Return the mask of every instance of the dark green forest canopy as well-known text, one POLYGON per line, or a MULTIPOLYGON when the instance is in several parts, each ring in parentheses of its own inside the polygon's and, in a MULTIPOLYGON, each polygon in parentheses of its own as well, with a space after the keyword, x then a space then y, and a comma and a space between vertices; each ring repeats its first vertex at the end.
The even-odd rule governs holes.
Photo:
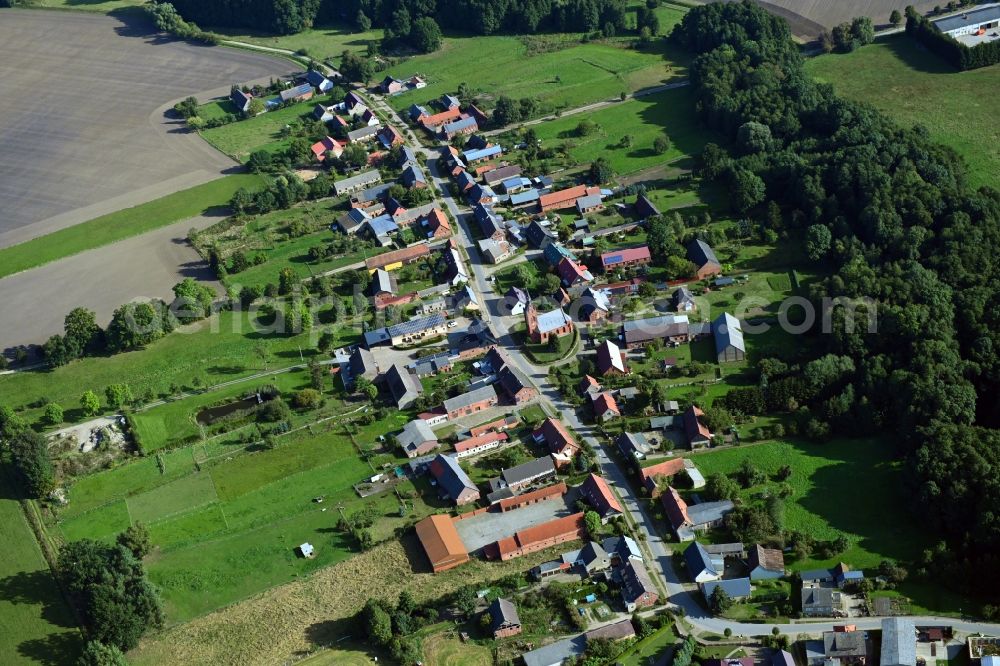
POLYGON ((360 17, 378 27, 393 27, 424 17, 434 17, 441 26, 463 32, 478 34, 490 34, 502 31, 533 33, 542 29, 579 32, 606 31, 622 31, 625 27, 626 2, 622 0, 389 0, 172 0, 172 4, 185 19, 204 27, 242 27, 282 34, 291 34, 317 23, 335 22, 362 23, 360 17))
POLYGON ((890 432, 908 461, 909 477, 922 508, 949 547, 930 550, 915 571, 957 575, 971 596, 998 598, 1000 576, 985 582, 978 572, 1000 568, 1000 434, 1000 358, 1000 194, 990 188, 972 192, 965 183, 965 163, 951 150, 931 141, 924 127, 902 128, 869 106, 838 98, 830 87, 810 80, 785 22, 747 2, 709 5, 690 10, 669 39, 697 55, 690 70, 700 120, 722 136, 728 152, 711 145, 705 155, 704 174, 728 182, 736 205, 754 217, 774 221, 765 211, 781 207, 777 223, 808 238, 824 240, 813 248, 826 278, 814 287, 811 297, 870 297, 878 303, 878 332, 870 335, 861 325, 851 334, 835 326, 832 334, 813 333, 823 354, 853 358, 855 368, 809 408, 835 431, 853 435, 875 432, 890 432), (763 181, 764 190, 742 191, 755 177, 763 181))

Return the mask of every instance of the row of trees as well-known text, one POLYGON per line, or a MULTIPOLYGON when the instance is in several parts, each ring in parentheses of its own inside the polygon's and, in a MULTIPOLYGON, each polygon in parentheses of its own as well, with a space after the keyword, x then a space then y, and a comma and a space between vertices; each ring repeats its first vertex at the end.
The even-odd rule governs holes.
MULTIPOLYGON (((1000 502, 1000 477, 985 472, 1000 461, 1000 410, 1000 295, 1000 263, 993 248, 1000 246, 1000 193, 984 187, 974 192, 967 186, 965 164, 953 151, 931 141, 925 128, 902 129, 873 108, 839 98, 830 86, 815 83, 804 71, 802 57, 790 38, 787 24, 750 2, 705 5, 691 10, 671 34, 672 43, 696 53, 690 72, 699 116, 735 148, 732 154, 717 146, 706 150, 706 168, 719 178, 727 173, 752 174, 764 185, 756 202, 743 207, 753 215, 771 219, 809 237, 814 268, 828 274, 808 292, 815 305, 825 298, 870 299, 877 311, 877 329, 870 333, 863 308, 853 323, 846 307, 833 312, 827 334, 816 324, 809 332, 811 345, 797 345, 796 353, 817 349, 816 386, 800 365, 784 376, 800 390, 812 391, 812 413, 846 435, 888 431, 910 463, 908 481, 929 526, 949 542, 947 547, 928 554, 925 567, 952 574, 969 596, 1000 596, 1000 580, 983 581, 973 572, 1000 565, 1000 517, 989 508, 1000 502), (769 141, 740 142, 747 122, 768 126, 769 141)), ((772 368, 762 389, 765 404, 777 385, 772 368)))
POLYGON ((938 30, 931 21, 921 15, 912 7, 906 7, 906 33, 929 50, 937 54, 959 70, 966 70, 989 66, 1000 62, 1000 40, 985 41, 972 47, 967 46, 953 37, 938 30))

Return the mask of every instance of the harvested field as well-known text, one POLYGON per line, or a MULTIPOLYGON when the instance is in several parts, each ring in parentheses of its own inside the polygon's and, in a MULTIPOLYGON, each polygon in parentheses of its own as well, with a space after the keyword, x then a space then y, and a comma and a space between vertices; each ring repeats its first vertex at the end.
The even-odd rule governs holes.
POLYGON ((922 1, 901 3, 896 0, 841 0, 835 3, 828 0, 754 0, 759 4, 771 12, 788 20, 793 35, 805 39, 814 39, 823 28, 830 28, 859 16, 870 16, 878 27, 888 25, 890 12, 895 9, 902 11, 903 7, 908 4, 913 5, 917 10, 927 12, 942 3, 922 1))
POLYGON ((395 600, 403 589, 411 590, 419 602, 449 593, 465 585, 496 579, 523 570, 552 557, 555 550, 566 550, 567 545, 503 563, 488 563, 476 560, 451 571, 436 575, 429 574, 425 557, 411 531, 402 541, 392 541, 300 580, 279 587, 146 639, 127 656, 134 665, 173 663, 196 664, 280 664, 296 653, 300 655, 323 646, 333 647, 352 630, 346 620, 359 610, 371 594, 395 600), (360 586, 356 581, 372 581, 372 585, 360 586))
POLYGON ((0 43, 4 44, 5 68, 0 84, 0 113, 5 147, 0 157, 0 196, 6 204, 0 228, 0 246, 10 245, 216 178, 234 163, 207 147, 196 134, 188 134, 178 120, 164 116, 170 102, 188 95, 227 90, 232 83, 289 73, 291 64, 264 55, 223 48, 208 48, 155 36, 141 15, 127 14, 113 17, 81 12, 0 10, 0 43))

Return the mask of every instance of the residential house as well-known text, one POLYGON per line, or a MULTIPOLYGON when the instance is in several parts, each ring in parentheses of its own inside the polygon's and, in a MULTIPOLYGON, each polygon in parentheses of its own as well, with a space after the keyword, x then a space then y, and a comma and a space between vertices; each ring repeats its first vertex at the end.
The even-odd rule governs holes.
POLYGON ((603 548, 600 543, 594 542, 587 542, 580 550, 564 553, 561 557, 562 561, 574 568, 581 570, 585 576, 590 576, 597 572, 610 568, 610 559, 607 553, 603 548))
POLYGON ((659 210, 645 194, 639 194, 634 205, 637 215, 643 218, 658 216, 661 214, 659 210))
POLYGON ((637 460, 643 460, 654 450, 643 433, 634 433, 624 432, 617 437, 615 441, 617 446, 624 456, 637 460))
POLYGON ((586 632, 585 636, 588 642, 599 639, 613 641, 618 641, 633 638, 637 635, 630 617, 617 622, 599 627, 586 632))
POLYGON ((343 151, 343 144, 336 140, 328 136, 323 139, 315 143, 311 147, 311 151, 318 162, 324 162, 329 153, 335 158, 340 156, 343 151))
POLYGON ((600 196, 600 188, 594 187, 588 187, 584 185, 578 185, 565 189, 556 191, 541 195, 539 199, 539 208, 542 213, 554 210, 560 210, 574 207, 578 198, 596 195, 600 196))
POLYGON ((485 238, 500 241, 505 239, 506 235, 502 217, 494 212, 492 208, 489 204, 477 203, 473 206, 473 214, 485 238))
POLYGON ((916 647, 916 629, 911 619, 902 617, 890 617, 882 620, 882 628, 880 666, 916 666, 917 662, 916 647))
POLYGON ((279 98, 282 103, 297 102, 307 101, 313 97, 315 91, 310 84, 306 83, 280 91, 279 98))
POLYGON ((746 349, 741 325, 738 319, 728 313, 723 313, 713 321, 711 327, 715 345, 718 363, 745 360, 746 349))
POLYGON ((682 422, 684 430, 689 446, 693 450, 703 449, 710 446, 713 438, 713 434, 709 430, 700 420, 705 414, 699 407, 692 405, 682 414, 682 422))
POLYGON ((832 570, 837 587, 842 589, 848 585, 860 583, 864 578, 864 572, 860 570, 853 570, 846 564, 840 561, 832 570))
POLYGON ((529 304, 525 311, 525 318, 527 334, 530 340, 536 344, 546 344, 553 336, 557 338, 572 334, 574 326, 570 317, 560 308, 541 314, 537 310, 533 304, 529 304))
POLYGON ((450 419, 460 418, 498 405, 498 398, 496 390, 492 385, 489 385, 449 399, 444 401, 444 408, 450 419))
POLYGON ((603 377, 611 375, 624 375, 630 373, 625 364, 625 356, 617 344, 606 338, 598 347, 596 355, 596 366, 598 374, 603 377))
POLYGON ((648 247, 644 245, 636 247, 628 248, 606 252, 601 255, 602 266, 605 272, 609 272, 615 270, 626 269, 649 264, 651 261, 651 255, 648 247))
POLYGON ((405 409, 411 406, 416 399, 423 391, 420 381, 404 366, 400 363, 395 363, 384 373, 384 381, 389 390, 398 409, 405 409))
POLYGON ((796 663, 792 654, 786 650, 777 650, 772 653, 769 666, 796 666, 796 663))
POLYGON ((706 602, 710 601, 714 593, 716 588, 721 588, 730 600, 739 601, 749 599, 752 593, 752 585, 749 578, 736 578, 732 579, 720 579, 707 581, 700 584, 700 586, 706 602))
POLYGON ((456 453, 456 457, 460 458, 477 455, 481 453, 499 448, 503 443, 509 439, 508 433, 502 432, 488 432, 480 435, 456 442, 454 447, 456 453))
POLYGON ((373 354, 368 350, 359 346, 351 353, 347 367, 347 372, 342 375, 346 381, 354 382, 359 377, 363 377, 368 380, 374 382, 378 376, 379 370, 377 362, 373 354))
POLYGON ((477 183, 466 192, 466 197, 470 205, 481 204, 491 204, 495 202, 497 198, 493 190, 488 186, 477 183))
POLYGON ((429 470, 444 494, 458 506, 478 501, 480 497, 480 491, 459 464, 456 458, 439 453, 430 463, 429 470))
POLYGON ((441 127, 445 124, 458 119, 461 115, 460 110, 456 108, 434 114, 422 116, 416 119, 416 122, 421 125, 424 129, 433 134, 437 134, 441 127))
POLYGON ((433 572, 437 573, 451 569, 469 561, 469 555, 466 548, 459 535, 451 517, 444 514, 434 514, 417 523, 415 527, 417 536, 430 562, 433 572))
POLYGON ((695 298, 691 291, 685 286, 680 286, 671 294, 671 306, 674 311, 679 312, 691 312, 697 309, 695 298))
POLYGON ((334 191, 338 196, 358 191, 381 181, 381 175, 378 170, 372 170, 339 180, 334 182, 334 191))
POLYGON ((700 584, 721 579, 724 573, 724 557, 713 557, 700 542, 694 541, 684 550, 684 558, 688 574, 693 581, 700 584))
POLYGON ((600 193, 591 194, 578 198, 575 203, 578 214, 585 215, 600 211, 604 209, 604 205, 600 193))
POLYGON ((844 612, 842 593, 838 590, 827 587, 814 587, 804 586, 801 591, 801 603, 802 615, 806 617, 838 617, 843 616, 844 612))
POLYGON ((471 165, 485 162, 491 159, 499 157, 503 151, 501 145, 493 145, 485 148, 472 150, 467 150, 462 153, 462 157, 465 163, 471 165))
POLYGON ((704 279, 711 276, 720 274, 722 272, 721 265, 710 245, 700 239, 692 240, 687 247, 687 258, 697 267, 697 279, 704 279))
POLYGON ((428 239, 436 239, 451 237, 452 231, 449 221, 445 213, 439 208, 435 207, 427 214, 419 218, 421 227, 422 227, 428 239))
POLYGON ((669 487, 659 495, 667 516, 675 532, 681 541, 691 541, 694 537, 694 532, 710 529, 721 524, 726 514, 732 511, 734 507, 733 503, 727 500, 708 502, 702 502, 689 506, 672 487, 669 487))
POLYGON ((750 571, 749 578, 753 580, 778 579, 785 575, 784 558, 782 550, 765 548, 758 544, 749 550, 748 565, 750 571))
POLYGON ((491 621, 490 627, 495 640, 520 634, 522 630, 521 624, 516 607, 513 602, 502 598, 498 598, 493 601, 488 610, 491 621))
POLYGON ((478 241, 478 245, 480 253, 484 260, 492 264, 497 264, 511 257, 514 253, 514 249, 512 245, 505 240, 496 240, 489 238, 478 241))
POLYGON ((641 550, 636 542, 631 538, 627 536, 614 536, 603 539, 602 546, 609 555, 612 566, 622 566, 627 562, 631 560, 638 562, 643 562, 643 556, 641 550))
POLYGON ((487 557, 504 561, 542 550, 549 547, 581 538, 585 532, 584 514, 582 512, 556 519, 518 531, 513 536, 503 538, 487 546, 484 550, 487 557))
POLYGON ((612 306, 610 296, 607 290, 602 288, 588 287, 581 295, 578 301, 579 304, 578 309, 580 320, 593 324, 606 320, 609 315, 612 306))
POLYGON ((524 235, 529 244, 533 247, 544 250, 550 243, 554 242, 557 236, 548 225, 543 225, 539 220, 533 220, 524 230, 524 235))
POLYGON ((460 192, 464 194, 468 192, 477 185, 475 178, 468 172, 463 170, 456 175, 456 183, 460 192))
MULTIPOLYGON (((853 631, 831 631, 823 633, 824 652, 827 660, 844 666, 853 665, 862 666, 867 662, 869 650, 865 632, 855 630, 853 631)), ((913 639, 915 651, 915 635, 913 639)))
POLYGON ((363 189, 351 197, 351 208, 363 208, 372 216, 380 215, 386 211, 386 207, 383 200, 387 198, 391 184, 387 183, 383 183, 363 189))
POLYGON ((250 93, 244 92, 239 88, 234 86, 231 92, 230 99, 231 103, 241 112, 246 114, 249 110, 253 95, 250 93))
POLYGON ((389 150, 395 146, 404 144, 405 140, 401 133, 394 127, 390 125, 386 125, 379 128, 377 135, 378 140, 386 150, 389 150))
POLYGON ((610 519, 624 514, 623 509, 617 498, 604 478, 592 473, 584 481, 579 487, 580 493, 601 517, 603 525, 607 523, 610 519))
POLYGON ((502 181, 502 186, 505 193, 510 194, 515 194, 526 190, 531 189, 532 183, 530 179, 520 176, 514 176, 502 181))
POLYGON ((387 75, 379 84, 379 88, 383 94, 392 95, 402 92, 406 90, 406 86, 403 81, 387 75))
POLYGON ((503 367, 497 375, 499 384, 509 399, 516 405, 520 405, 537 397, 538 393, 528 378, 518 369, 514 366, 509 364, 503 367))
POLYGON ((428 187, 426 177, 418 163, 412 162, 406 165, 401 173, 400 180, 403 185, 410 189, 416 188, 423 189, 428 187))
POLYGON ((375 140, 378 136, 379 130, 379 126, 363 126, 361 127, 347 132, 348 143, 352 144, 363 143, 375 140))
POLYGON ((313 70, 306 71, 305 81, 317 89, 322 93, 327 93, 334 87, 334 83, 324 75, 317 71, 313 70))
POLYGON ((650 496, 654 498, 659 496, 661 492, 660 485, 663 480, 669 481, 672 477, 680 472, 684 469, 684 458, 672 458, 647 467, 640 467, 640 478, 643 484, 650 492, 650 496))
POLYGON ((531 301, 528 292, 513 285, 504 296, 504 308, 510 315, 515 316, 523 314, 531 301))
POLYGON ((331 121, 336 117, 335 110, 336 106, 328 106, 321 104, 317 104, 314 108, 313 115, 316 119, 322 122, 327 123, 331 121))
POLYGON ((658 600, 658 593, 643 563, 629 559, 621 569, 622 583, 621 593, 627 612, 634 612, 639 609, 653 606, 658 600))
POLYGON ((601 423, 605 423, 615 418, 621 418, 621 412, 613 395, 609 392, 604 392, 597 395, 592 398, 592 407, 594 414, 596 420, 601 423))
POLYGON ((396 435, 396 440, 406 456, 412 458, 428 454, 440 445, 437 437, 426 422, 418 418, 407 423, 401 432, 396 435))
MULTIPOLYGON (((465 149, 480 149, 488 147, 491 143, 485 137, 479 134, 471 134, 466 140, 464 146, 465 149)), ((485 175, 490 172, 483 173, 485 183, 485 175)), ((493 185, 494 183, 487 182, 487 184, 493 185)), ((479 122, 477 118, 477 123, 479 122)))
POLYGON ((460 108, 460 102, 457 97, 451 95, 445 94, 437 101, 442 108, 447 109, 460 108))
POLYGON ((556 271, 565 286, 570 287, 581 284, 585 284, 593 281, 593 276, 585 266, 571 259, 563 258, 559 263, 556 271))
POLYGON ((533 439, 537 442, 545 442, 548 446, 550 452, 558 463, 566 463, 572 460, 580 448, 565 426, 560 420, 550 417, 545 419, 542 423, 533 433, 533 439))
POLYGON ((691 341, 689 318, 685 315, 664 315, 658 317, 628 321, 623 324, 623 338, 626 348, 631 349, 644 345, 654 340, 660 340, 667 343, 676 344, 691 341))
POLYGON ((479 130, 476 119, 470 116, 463 116, 458 119, 444 124, 441 128, 441 133, 445 139, 450 141, 455 137, 461 135, 469 135, 479 130))
POLYGON ((563 259, 568 259, 575 262, 577 258, 575 254, 561 243, 556 242, 549 244, 543 248, 543 256, 548 263, 553 267, 557 267, 563 259))
POLYGON ((378 242, 383 247, 388 247, 391 243, 391 235, 400 229, 391 215, 385 214, 377 217, 368 219, 359 231, 360 234, 378 242))
POLYGON ((453 287, 468 281, 468 276, 462 260, 452 240, 453 244, 443 251, 442 255, 446 266, 445 276, 449 284, 453 287))
POLYGON ((344 97, 341 103, 341 106, 344 111, 352 112, 357 107, 364 107, 364 103, 360 96, 355 91, 349 91, 344 97))

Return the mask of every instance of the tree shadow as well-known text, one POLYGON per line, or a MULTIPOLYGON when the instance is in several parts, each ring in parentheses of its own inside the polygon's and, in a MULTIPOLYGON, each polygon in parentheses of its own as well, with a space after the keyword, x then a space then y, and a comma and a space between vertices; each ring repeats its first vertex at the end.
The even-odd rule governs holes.
POLYGON ((0 580, 0 597, 15 604, 34 605, 42 605, 40 617, 53 626, 64 628, 75 628, 75 623, 69 610, 57 589, 51 574, 47 569, 28 572, 19 572, 0 580))
POLYGON ((27 659, 40 664, 55 666, 77 663, 83 644, 82 636, 77 632, 62 632, 47 635, 43 638, 32 639, 19 643, 17 647, 18 653, 27 659))
POLYGON ((944 59, 929 51, 904 34, 890 36, 883 42, 895 56, 911 70, 929 74, 955 74, 959 71, 947 63, 944 59))

